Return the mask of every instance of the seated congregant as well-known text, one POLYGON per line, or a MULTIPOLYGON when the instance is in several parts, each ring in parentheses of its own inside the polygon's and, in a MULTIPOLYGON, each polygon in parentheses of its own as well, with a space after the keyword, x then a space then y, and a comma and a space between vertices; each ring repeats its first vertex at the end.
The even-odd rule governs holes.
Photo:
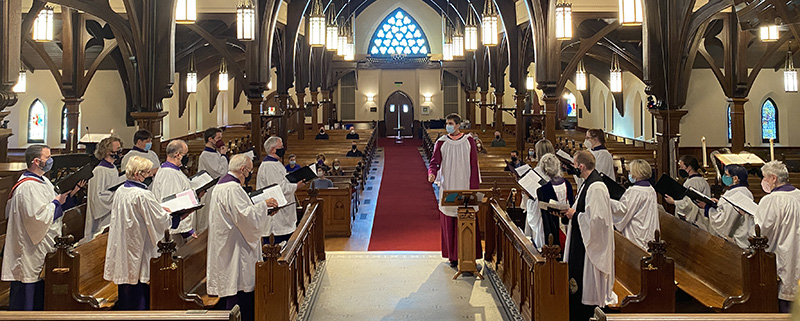
POLYGON ((535 145, 534 147, 530 147, 528 148, 528 152, 526 156, 524 161, 527 163, 534 163, 538 161, 538 159, 535 153, 535 145))
POLYGON ((79 242, 83 243, 91 241, 95 235, 103 231, 110 223, 110 215, 114 192, 108 189, 125 181, 125 176, 120 176, 119 171, 115 164, 122 158, 120 157, 122 144, 120 138, 111 136, 101 140, 94 152, 96 159, 100 159, 100 163, 92 170, 93 177, 88 180, 88 190, 87 213, 85 218, 84 239, 79 242))
POLYGON ((357 140, 360 138, 354 127, 351 127, 349 132, 346 136, 346 139, 349 140, 357 140))
POLYGON ((652 174, 652 168, 645 160, 637 159, 630 162, 629 181, 634 185, 627 189, 619 201, 611 200, 612 206, 614 210, 614 226, 624 236, 643 249, 647 249, 647 242, 654 239, 654 232, 659 229, 659 221, 658 212, 657 195, 649 180, 652 174))
POLYGON ((351 144, 351 150, 350 150, 347 152, 346 157, 363 157, 363 153, 359 150, 358 149, 356 141, 351 144))
POLYGON ((313 181, 312 184, 314 189, 324 189, 333 188, 334 186, 333 182, 325 177, 325 171, 322 171, 324 170, 318 168, 317 170, 317 174, 318 178, 313 181))
POLYGON ((329 136, 325 131, 324 127, 320 127, 319 133, 315 136, 315 139, 318 140, 328 140, 329 138, 329 136))
POLYGON ((285 167, 287 173, 289 173, 293 172, 302 168, 301 166, 296 163, 296 155, 292 154, 288 155, 289 163, 285 167))
POLYGON ((524 164, 519 158, 518 152, 517 150, 513 150, 510 154, 510 161, 505 169, 505 171, 510 171, 515 169, 523 165, 524 164))
POLYGON ((477 152, 480 154, 487 154, 488 152, 480 139, 476 138, 475 137, 475 141, 477 152))
POLYGON ((754 234, 754 218, 751 214, 743 213, 737 209, 725 199, 731 197, 736 193, 741 193, 752 201, 754 196, 749 189, 749 185, 747 177, 747 170, 741 165, 732 164, 724 167, 724 174, 722 177, 722 182, 727 189, 718 202, 716 209, 707 204, 702 204, 709 221, 709 228, 711 232, 721 237, 734 242, 743 249, 747 249, 750 245, 748 237, 754 234))
POLYGON ((505 147, 506 145, 506 143, 502 137, 500 132, 496 130, 494 134, 495 136, 494 140, 492 140, 491 145, 491 147, 505 147))
POLYGON ((341 163, 338 159, 334 159, 331 170, 329 171, 329 175, 332 176, 344 176, 343 171, 341 167, 341 163))
POLYGON ((331 169, 330 168, 329 166, 325 164, 326 160, 326 158, 325 154, 321 153, 320 153, 316 155, 317 162, 316 163, 316 168, 318 169, 322 169, 326 172, 327 172, 331 169))

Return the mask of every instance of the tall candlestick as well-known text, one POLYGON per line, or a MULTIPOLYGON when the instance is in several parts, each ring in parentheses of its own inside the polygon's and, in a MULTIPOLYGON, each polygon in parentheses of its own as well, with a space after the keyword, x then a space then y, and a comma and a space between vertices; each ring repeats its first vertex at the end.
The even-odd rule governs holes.
POLYGON ((770 151, 771 161, 773 161, 775 160, 774 149, 774 139, 770 138, 770 151))
POLYGON ((706 137, 702 137, 701 141, 702 145, 703 162, 703 166, 704 168, 708 166, 707 161, 706 137))

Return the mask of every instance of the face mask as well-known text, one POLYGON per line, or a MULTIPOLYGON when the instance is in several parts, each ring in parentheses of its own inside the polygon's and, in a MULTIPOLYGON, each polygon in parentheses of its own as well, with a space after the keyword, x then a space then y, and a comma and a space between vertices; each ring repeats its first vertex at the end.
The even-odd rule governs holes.
POLYGON ((41 164, 42 160, 40 158, 39 161, 40 162, 39 165, 40 169, 44 172, 47 172, 51 170, 52 169, 54 160, 52 158, 48 158, 47 161, 44 162, 44 165, 41 164))
POLYGON ((295 166, 296 164, 296 162, 295 161, 291 161, 289 162, 291 166, 295 166))
POLYGON ((185 155, 184 154, 181 158, 181 166, 183 167, 187 167, 188 163, 188 159, 189 160, 187 156, 185 155))
POLYGON ((152 142, 147 142, 149 143, 146 143, 144 150, 147 151, 149 151, 152 147, 152 142))
POLYGON ((339 170, 340 166, 338 165, 334 165, 336 166, 333 166, 335 170, 339 170))
POLYGON ((680 169, 678 173, 681 178, 685 178, 689 177, 689 175, 687 171, 683 169, 680 169))
POLYGON ((320 134, 324 134, 324 130, 320 130, 320 134))
POLYGON ((498 135, 496 135, 495 138, 496 140, 500 140, 501 137, 498 135))
POLYGON ((478 143, 480 144, 476 144, 477 148, 481 148, 482 144, 478 143))
POLYGON ((453 134, 455 131, 455 126, 453 125, 446 125, 446 130, 448 134, 453 134))
POLYGON ((352 146, 352 150, 355 150, 353 151, 357 150, 357 146, 352 146))
POLYGON ((587 149, 591 149, 592 148, 592 144, 590 140, 588 138, 586 139, 585 140, 583 144, 584 144, 584 145, 587 149))
POLYGON ((119 160, 121 157, 121 153, 119 152, 112 152, 110 155, 110 156, 115 162, 119 160))
POLYGON ((515 157, 511 157, 512 162, 517 162, 517 159, 519 158, 515 157))
POLYGON ((530 158, 533 158, 535 154, 534 151, 529 151, 528 154, 530 158))
POLYGON ((761 184, 762 190, 766 193, 771 193, 772 188, 771 187, 769 183, 765 180, 762 179, 761 184))
POLYGON ((225 143, 224 141, 220 139, 221 140, 216 141, 215 145, 216 149, 219 149, 226 144, 225 143))
POLYGON ((571 175, 580 175, 581 172, 579 168, 575 167, 572 168, 567 170, 567 173, 571 175))
POLYGON ((636 179, 630 174, 628 176, 629 181, 632 183, 636 183, 636 179))
POLYGON ((355 133, 355 131, 352 131, 349 133, 354 135, 355 133))
POLYGON ((285 149, 283 148, 279 148, 281 149, 276 149, 276 155, 280 157, 283 157, 285 153, 285 149))
POLYGON ((723 176, 722 177, 722 182, 725 186, 729 186, 733 185, 733 179, 731 176, 725 175, 723 176))

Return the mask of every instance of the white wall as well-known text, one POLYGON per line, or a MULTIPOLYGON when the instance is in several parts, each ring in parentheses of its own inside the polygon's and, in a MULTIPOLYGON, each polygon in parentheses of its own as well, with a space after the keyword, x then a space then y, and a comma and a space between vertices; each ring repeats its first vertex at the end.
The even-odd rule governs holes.
POLYGON ((622 137, 652 139, 652 117, 645 109, 644 118, 640 118, 641 112, 641 103, 645 98, 645 84, 632 73, 623 72, 623 84, 622 101, 616 101, 609 88, 598 78, 594 75, 589 75, 589 81, 591 112, 588 111, 582 97, 570 81, 566 87, 575 94, 579 110, 579 116, 583 115, 578 120, 578 125, 583 128, 600 128, 608 132, 622 137), (624 115, 621 115, 614 104, 622 104, 624 108, 624 115), (640 127, 643 119, 645 124, 643 134, 640 127))

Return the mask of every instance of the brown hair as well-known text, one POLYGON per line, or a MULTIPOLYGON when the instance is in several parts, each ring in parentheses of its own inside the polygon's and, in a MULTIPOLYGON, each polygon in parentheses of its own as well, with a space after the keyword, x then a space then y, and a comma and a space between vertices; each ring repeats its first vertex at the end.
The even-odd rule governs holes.
POLYGON ((600 129, 590 129, 586 132, 589 133, 590 137, 597 139, 600 144, 603 145, 605 144, 605 137, 604 132, 600 129))
POLYGON ((595 158, 592 153, 588 151, 583 150, 575 153, 574 157, 574 161, 578 164, 583 164, 589 170, 594 170, 595 168, 595 158))

